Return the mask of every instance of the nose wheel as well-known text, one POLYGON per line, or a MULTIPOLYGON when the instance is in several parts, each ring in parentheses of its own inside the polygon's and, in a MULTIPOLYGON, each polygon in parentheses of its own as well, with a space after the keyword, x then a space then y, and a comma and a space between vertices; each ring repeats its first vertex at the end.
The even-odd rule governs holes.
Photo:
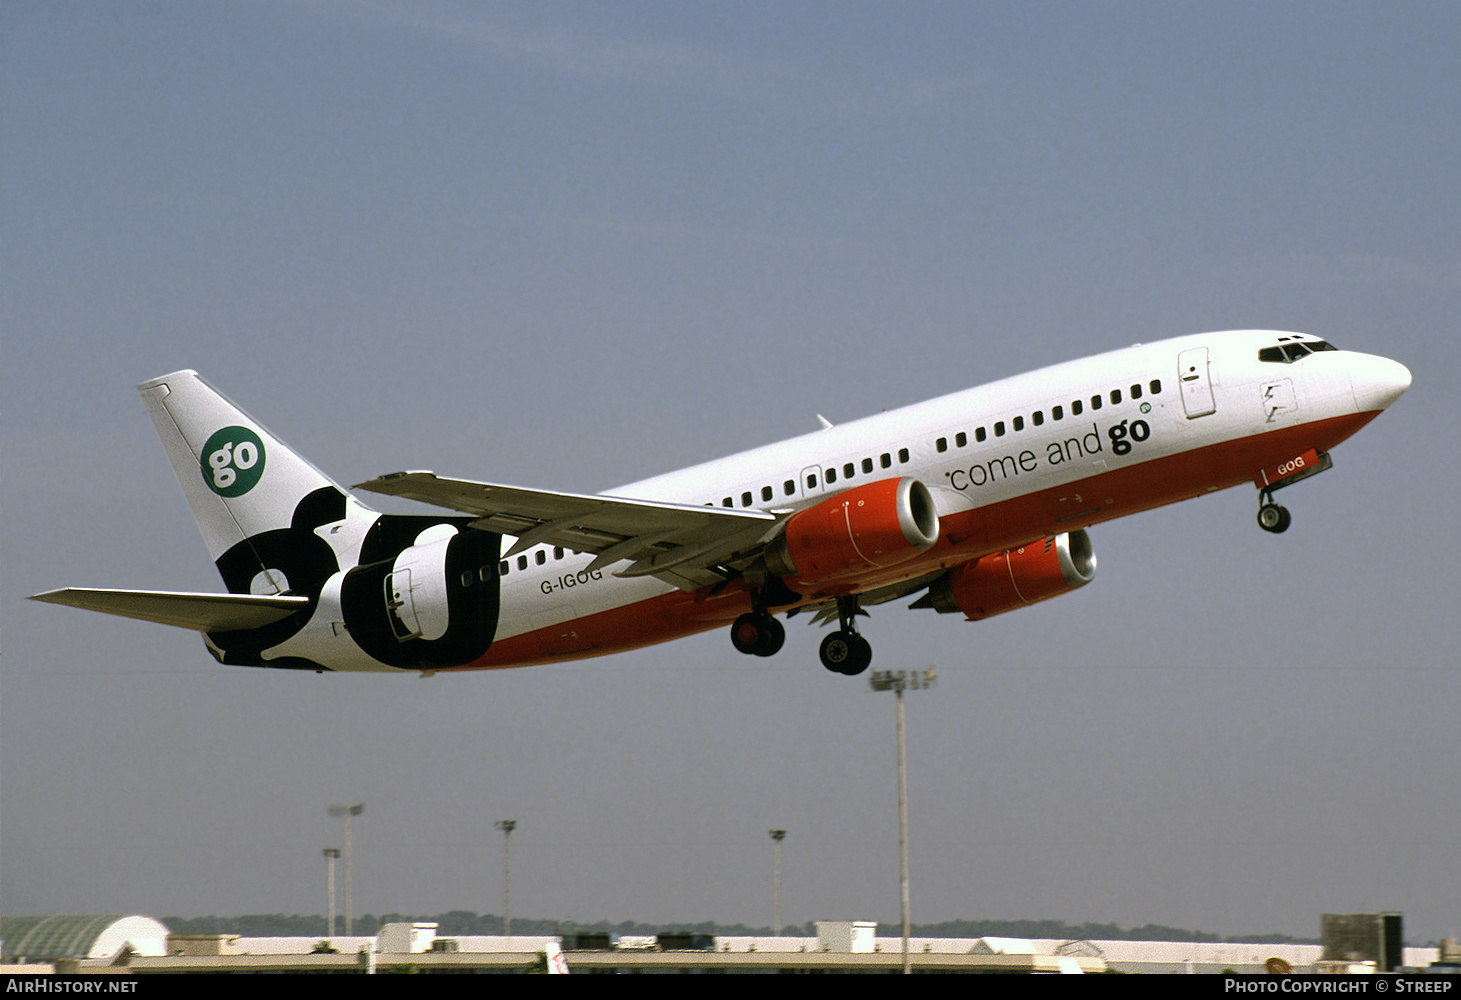
POLYGON ((1257 516, 1257 522, 1260 528, 1268 532, 1277 534, 1286 531, 1291 522, 1291 515, 1287 508, 1273 502, 1271 494, 1264 491, 1260 496, 1260 506, 1257 516))

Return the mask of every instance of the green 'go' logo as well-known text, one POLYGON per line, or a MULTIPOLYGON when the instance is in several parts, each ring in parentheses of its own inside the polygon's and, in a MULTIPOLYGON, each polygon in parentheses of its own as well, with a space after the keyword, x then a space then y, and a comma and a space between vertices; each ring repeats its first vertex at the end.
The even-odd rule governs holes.
POLYGON ((256 485, 262 474, 265 462, 265 449, 258 435, 245 427, 231 426, 216 431, 208 440, 201 455, 200 466, 204 480, 215 493, 223 497, 232 498, 244 495, 256 485))

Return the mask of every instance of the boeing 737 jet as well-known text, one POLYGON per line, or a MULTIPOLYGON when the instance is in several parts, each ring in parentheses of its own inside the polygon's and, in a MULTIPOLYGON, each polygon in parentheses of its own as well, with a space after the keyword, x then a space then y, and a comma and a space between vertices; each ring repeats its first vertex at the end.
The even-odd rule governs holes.
POLYGON ((191 370, 143 382, 141 393, 228 592, 216 594, 66 588, 34 598, 197 630, 221 663, 311 670, 436 672, 517 666, 611 654, 726 626, 741 653, 771 657, 786 638, 780 615, 836 625, 820 645, 823 666, 849 676, 867 669, 873 653, 857 626, 867 607, 913 596, 910 607, 985 619, 1089 584, 1096 566, 1088 526, 1248 482, 1257 487, 1259 527, 1282 533, 1291 520, 1274 493, 1331 467, 1330 451, 1393 403, 1410 386, 1410 371, 1393 360, 1342 350, 1311 335, 1233 330, 1140 345, 1044 369, 836 426, 591 496, 451 479, 422 471, 392 473, 353 487, 456 511, 452 516, 379 514, 320 472, 191 370))

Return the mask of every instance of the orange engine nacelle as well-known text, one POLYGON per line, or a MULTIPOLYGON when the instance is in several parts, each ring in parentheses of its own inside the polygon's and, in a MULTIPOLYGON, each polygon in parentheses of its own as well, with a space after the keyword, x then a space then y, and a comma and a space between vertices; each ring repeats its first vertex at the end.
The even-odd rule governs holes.
POLYGON ((773 573, 807 582, 818 582, 902 563, 931 548, 939 538, 939 522, 932 497, 927 487, 915 479, 906 477, 870 483, 835 494, 792 516, 779 537, 768 547, 767 564, 773 573))
POLYGON ((1083 529, 982 558, 954 569, 931 585, 927 596, 913 606, 932 607, 941 613, 964 613, 969 620, 979 620, 1042 601, 1079 588, 1094 579, 1097 561, 1088 535, 1083 529))

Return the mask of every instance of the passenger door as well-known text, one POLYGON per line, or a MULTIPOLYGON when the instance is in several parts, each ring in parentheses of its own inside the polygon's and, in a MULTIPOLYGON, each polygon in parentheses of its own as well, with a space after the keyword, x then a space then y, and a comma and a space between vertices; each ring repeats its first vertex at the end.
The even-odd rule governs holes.
POLYGON ((1215 402, 1209 375, 1209 353, 1206 346, 1180 351, 1178 361, 1179 372, 1178 376, 1184 410, 1189 419, 1209 415, 1215 412, 1215 402))

